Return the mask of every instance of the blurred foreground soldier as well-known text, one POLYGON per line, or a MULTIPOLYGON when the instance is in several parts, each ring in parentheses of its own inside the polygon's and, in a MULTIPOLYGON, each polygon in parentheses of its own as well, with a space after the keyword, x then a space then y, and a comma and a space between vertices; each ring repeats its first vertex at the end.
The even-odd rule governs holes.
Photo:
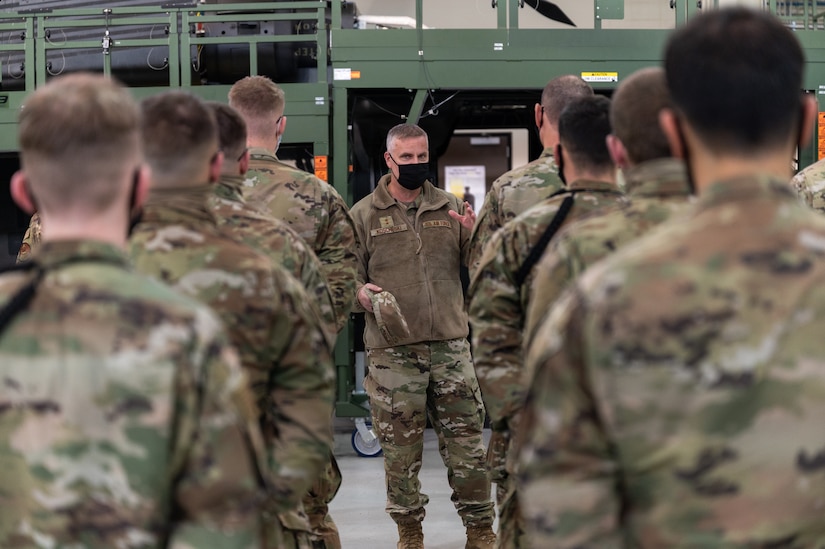
POLYGON ((17 255, 16 262, 21 263, 28 260, 33 252, 41 243, 41 236, 42 230, 39 212, 35 212, 32 216, 28 227, 25 233, 19 250, 17 255))
POLYGON ((165 92, 142 101, 142 125, 145 156, 152 170, 152 190, 142 220, 130 240, 131 252, 136 267, 209 304, 220 315, 241 355, 258 408, 276 498, 270 510, 280 513, 279 518, 267 515, 267 547, 280 548, 304 547, 309 540, 298 538, 301 525, 307 531, 306 517, 296 517, 291 513, 325 464, 331 439, 330 421, 333 397, 333 374, 329 347, 305 291, 295 279, 281 268, 274 268, 269 257, 222 235, 207 202, 220 173, 222 158, 215 121, 209 109, 194 96, 181 92, 165 92), (286 535, 281 524, 291 529, 286 535))
POLYGON ((792 32, 769 13, 732 7, 701 14, 672 34, 665 51, 665 69, 674 107, 661 113, 662 126, 675 154, 684 156, 700 199, 689 210, 588 270, 562 299, 538 332, 527 359, 535 373, 524 418, 525 447, 521 459, 522 503, 533 547, 632 548, 711 547, 715 548, 822 547, 825 540, 821 509, 825 491, 822 426, 825 388, 825 220, 798 202, 789 187, 791 156, 801 137, 809 136, 816 106, 802 95, 803 53, 792 32))
POLYGON ((538 159, 504 174, 494 181, 485 198, 470 240, 470 253, 469 264, 471 277, 474 273, 483 253, 485 246, 496 231, 509 221, 558 191, 563 189, 565 185, 559 177, 554 155, 555 148, 558 143, 558 120, 562 111, 572 99, 594 95, 592 88, 578 76, 564 75, 552 79, 543 90, 540 103, 534 106, 535 121, 544 150, 538 159))
POLYGON ((607 149, 606 138, 610 132, 608 99, 600 96, 588 96, 571 101, 559 117, 559 141, 555 153, 562 176, 568 183, 567 188, 505 224, 490 240, 470 285, 469 313, 473 332, 473 354, 476 372, 493 431, 488 459, 497 487, 497 501, 499 508, 499 548, 524 547, 523 527, 518 508, 513 473, 512 437, 519 429, 519 412, 525 396, 522 338, 533 266, 558 230, 566 224, 593 212, 627 203, 614 183, 615 169, 607 149))
POLYGON ((535 326, 558 298, 569 282, 582 273, 586 268, 664 221, 687 205, 692 195, 683 161, 672 157, 667 140, 659 125, 659 114, 663 108, 671 106, 664 70, 658 67, 640 70, 623 80, 612 97, 610 112, 612 134, 606 139, 614 164, 622 171, 630 204, 617 210, 570 224, 554 238, 544 255, 535 268, 534 281, 529 291, 529 301, 524 333, 526 347, 535 326))
POLYGON ((452 499, 467 530, 467 549, 492 549, 495 539, 489 477, 485 467, 482 428, 484 413, 467 341, 468 327, 459 272, 461 263, 466 260, 468 237, 475 215, 466 203, 461 204, 455 196, 434 187, 428 180, 429 154, 427 133, 416 125, 398 125, 389 131, 384 159, 391 172, 380 179, 375 190, 351 209, 360 241, 359 287, 355 310, 366 311, 365 344, 370 368, 363 384, 370 398, 373 426, 383 448, 388 500, 386 510, 399 527, 399 548, 423 549, 422 523, 428 498, 420 492, 419 472, 422 464, 423 438, 427 415, 438 437, 441 456, 448 469, 448 479, 453 492, 452 499))
POLYGON ((791 182, 793 188, 801 200, 810 207, 820 212, 825 213, 825 159, 821 159, 802 170, 794 176, 791 182))
POLYGON ((44 222, 43 244, 25 266, 0 275, 0 460, 0 547, 30 547, 202 547, 261 548, 259 511, 265 486, 258 472, 261 464, 249 442, 261 443, 244 377, 216 317, 206 307, 132 271, 123 252, 131 212, 140 207, 147 189, 148 172, 142 165, 138 109, 125 88, 103 77, 77 74, 52 80, 29 97, 20 115, 19 136, 22 169, 12 177, 11 192, 19 207, 32 212, 36 203, 44 222))
POLYGON ((229 91, 229 104, 239 112, 246 122, 250 157, 249 170, 246 175, 244 195, 252 205, 263 207, 276 218, 285 222, 303 238, 320 260, 336 307, 337 324, 339 332, 348 321, 355 290, 356 270, 356 243, 353 223, 344 200, 332 186, 313 175, 280 162, 276 154, 286 127, 287 118, 284 114, 285 100, 283 90, 265 76, 249 76, 235 83, 229 91))
MULTIPOLYGON (((337 332, 333 303, 319 260, 298 235, 284 223, 249 205, 242 196, 243 177, 248 168, 249 154, 246 145, 247 138, 245 121, 231 106, 211 101, 208 105, 215 116, 218 125, 220 145, 225 157, 220 178, 210 199, 210 203, 222 229, 235 239, 242 241, 268 256, 274 265, 284 267, 294 276, 299 279, 322 313, 330 346, 334 345, 337 332)), ((330 447, 330 459, 321 474, 322 478, 314 482, 303 502, 316 542, 323 542, 326 549, 340 549, 340 539, 337 529, 328 512, 328 507, 341 485, 341 474, 330 447)))

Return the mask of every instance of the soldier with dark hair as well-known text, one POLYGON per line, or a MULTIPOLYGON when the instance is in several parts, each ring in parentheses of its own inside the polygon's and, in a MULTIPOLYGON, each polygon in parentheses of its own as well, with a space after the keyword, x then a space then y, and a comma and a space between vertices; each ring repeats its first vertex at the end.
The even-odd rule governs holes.
POLYGON ((519 412, 526 390, 523 378, 522 336, 534 266, 558 230, 567 224, 586 215, 626 203, 615 183, 615 168, 607 148, 606 139, 610 132, 609 113, 610 101, 602 96, 586 96, 571 101, 560 114, 558 124, 559 140, 554 157, 559 166, 560 176, 567 181, 567 187, 505 224, 491 239, 471 280, 469 295, 469 311, 473 334, 473 352, 475 367, 494 434, 489 452, 495 456, 500 547, 524 547, 523 532, 515 490, 512 441, 519 431, 519 412))
POLYGON ((580 77, 573 75, 561 75, 550 80, 544 88, 539 102, 534 107, 535 124, 544 150, 536 160, 505 173, 494 181, 484 201, 470 239, 469 265, 471 277, 477 267, 486 245, 496 231, 509 221, 553 194, 563 189, 564 184, 558 175, 558 167, 554 158, 555 148, 558 143, 558 121, 563 108, 574 99, 593 95, 593 89, 580 77))
POLYGON ((667 85, 674 105, 661 111, 660 123, 675 155, 684 158, 699 199, 683 212, 591 268, 568 289, 539 328, 527 355, 527 368, 534 372, 522 425, 526 434, 520 460, 521 501, 533 547, 673 548, 678 547, 818 547, 823 545, 822 503, 825 492, 825 470, 822 466, 822 418, 825 414, 825 289, 825 219, 798 202, 789 186, 791 156, 811 130, 816 110, 815 100, 801 95, 805 57, 793 32, 769 13, 738 7, 705 12, 671 34, 664 56, 667 85))
POLYGON ((671 105, 663 68, 648 68, 636 72, 622 81, 613 96, 610 111, 612 133, 607 138, 607 145, 614 162, 623 175, 630 203, 611 212, 572 223, 559 233, 536 266, 533 284, 529 291, 529 302, 525 324, 524 345, 528 345, 535 327, 570 282, 590 265, 637 238, 685 207, 692 197, 684 162, 673 157, 667 140, 658 123, 661 110, 671 105))

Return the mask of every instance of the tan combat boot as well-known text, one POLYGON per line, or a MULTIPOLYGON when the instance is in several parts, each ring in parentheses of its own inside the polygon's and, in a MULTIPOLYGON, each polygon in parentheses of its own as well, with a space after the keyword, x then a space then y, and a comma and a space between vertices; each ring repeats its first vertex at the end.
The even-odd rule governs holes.
POLYGON ((415 519, 400 521, 397 523, 399 535, 399 540, 397 545, 397 549, 424 549, 422 523, 415 519))
POLYGON ((486 524, 482 525, 473 525, 467 527, 467 541, 464 549, 494 549, 496 542, 496 536, 490 524, 486 524))

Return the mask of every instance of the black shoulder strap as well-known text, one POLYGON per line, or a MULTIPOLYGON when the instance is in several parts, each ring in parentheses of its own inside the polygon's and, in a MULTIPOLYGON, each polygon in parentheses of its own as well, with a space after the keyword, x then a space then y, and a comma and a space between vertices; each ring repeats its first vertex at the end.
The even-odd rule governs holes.
POLYGON ((21 312, 26 309, 36 293, 37 287, 44 274, 44 270, 38 265, 32 262, 26 262, 1 271, 0 273, 19 271, 35 271, 34 275, 9 300, 0 310, 0 335, 4 332, 7 327, 16 316, 21 312))
POLYGON ((537 243, 531 250, 527 258, 516 273, 516 282, 519 287, 523 284, 532 269, 542 256, 550 241, 561 227, 566 219, 575 202, 575 191, 569 191, 569 193, 564 199, 558 210, 537 243))

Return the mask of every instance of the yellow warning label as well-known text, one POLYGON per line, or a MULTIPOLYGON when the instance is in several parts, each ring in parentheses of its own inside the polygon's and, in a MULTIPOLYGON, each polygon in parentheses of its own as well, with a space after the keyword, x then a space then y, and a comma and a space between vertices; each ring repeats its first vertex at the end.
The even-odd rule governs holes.
POLYGON ((582 72, 581 77, 584 81, 589 82, 618 82, 618 72, 582 72))

